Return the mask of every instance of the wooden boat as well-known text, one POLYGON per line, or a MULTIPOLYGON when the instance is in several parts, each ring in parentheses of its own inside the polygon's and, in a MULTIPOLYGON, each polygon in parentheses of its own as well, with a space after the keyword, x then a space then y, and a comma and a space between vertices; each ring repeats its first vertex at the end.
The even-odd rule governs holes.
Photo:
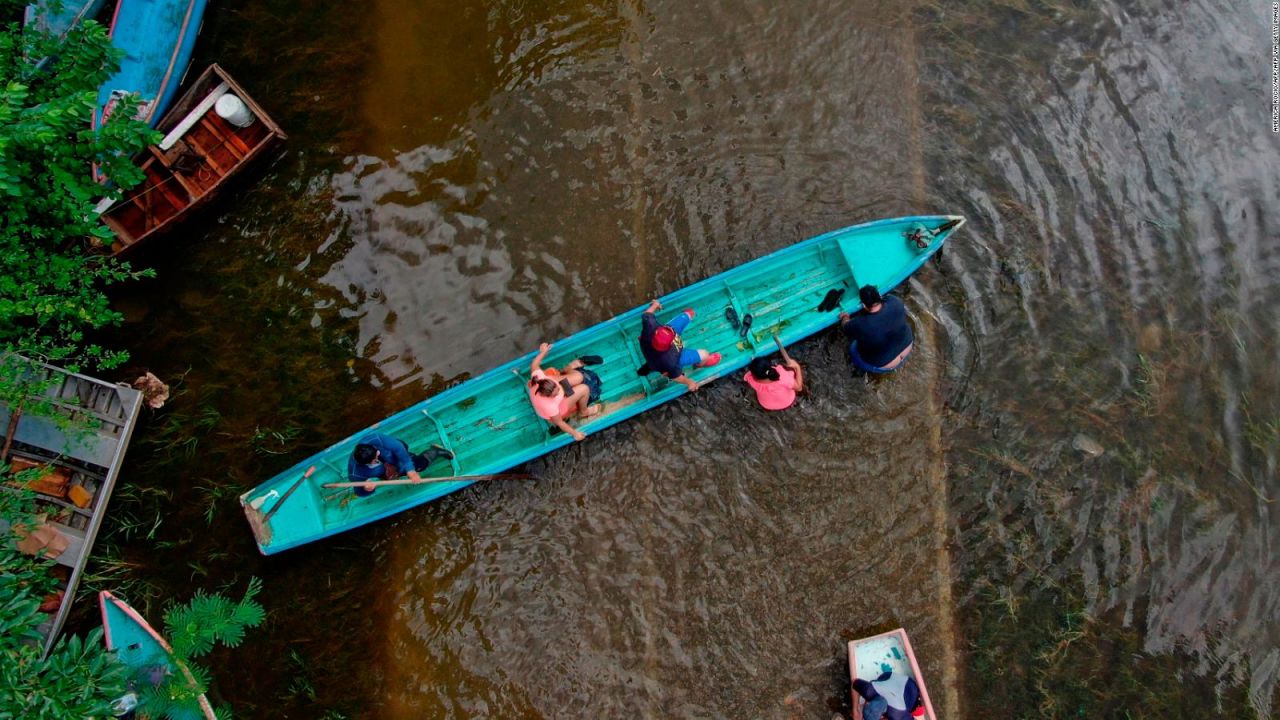
POLYGON ((111 24, 111 37, 113 45, 124 53, 119 70, 101 86, 92 120, 93 128, 100 127, 121 96, 136 95, 142 99, 137 117, 151 126, 155 126, 174 99, 191 58, 207 0, 119 0, 111 24))
MULTIPOLYGON (((937 720, 924 679, 917 662, 906 630, 899 628, 885 633, 848 642, 848 656, 850 681, 857 679, 873 681, 886 671, 891 671, 895 674, 905 674, 915 679, 920 691, 925 711, 924 720, 937 720)), ((851 690, 854 711, 852 717, 861 718, 864 701, 858 693, 851 690)))
POLYGON ((240 86, 218 64, 212 64, 193 84, 156 127, 167 135, 159 144, 150 146, 136 160, 145 177, 142 183, 130 190, 118 202, 107 204, 102 211, 102 218, 118 238, 108 249, 112 255, 126 252, 147 239, 170 231, 220 192, 234 176, 287 137, 285 133, 240 86), (225 118, 216 110, 220 101, 243 110, 241 117, 225 118))
MULTIPOLYGON (((532 352, 423 401, 304 460, 242 495, 240 500, 263 554, 271 554, 379 520, 468 486, 467 480, 383 487, 369 497, 353 499, 351 491, 325 490, 322 484, 346 480, 348 459, 359 437, 374 429, 402 439, 417 453, 436 443, 456 455, 450 463, 438 462, 423 473, 441 477, 498 473, 570 443, 572 439, 537 417, 525 390, 532 352)), ((683 336, 685 345, 722 352, 723 360, 714 367, 689 371, 690 378, 701 383, 734 373, 755 357, 775 352, 774 333, 787 345, 836 323, 838 311, 816 311, 829 289, 846 289, 843 306, 857 309, 857 287, 872 283, 885 293, 899 284, 936 252, 964 219, 950 216, 922 216, 877 221, 840 229, 796 244, 662 297, 664 321, 685 307, 696 309, 697 317, 683 336), (750 332, 741 337, 726 318, 726 308, 733 308, 741 319, 749 313, 755 318, 750 332), (923 228, 920 248, 908 234, 923 228)), ((596 369, 603 382, 603 411, 577 426, 582 433, 595 433, 687 392, 686 388, 659 375, 638 376, 636 370, 643 362, 638 343, 643 308, 636 308, 556 343, 544 365, 559 368, 580 355, 595 354, 605 359, 596 369)))
MULTIPOLYGON (((37 492, 37 503, 46 514, 46 524, 22 540, 19 547, 39 540, 40 547, 23 548, 48 555, 57 552, 51 572, 58 580, 58 589, 42 606, 49 618, 39 626, 43 653, 48 654, 66 621, 83 572, 105 514, 143 400, 140 392, 46 365, 30 363, 32 377, 52 381, 33 402, 48 402, 70 422, 92 420, 97 426, 84 429, 83 421, 70 427, 46 417, 37 417, 0 403, 0 428, 8 428, 5 450, 7 463, 16 468, 41 467, 46 471, 30 486, 37 492)), ((4 491, 13 491, 8 483, 0 484, 4 491)))
POLYGON ((38 0, 25 8, 24 26, 33 27, 57 36, 62 36, 83 20, 95 18, 104 6, 106 0, 38 0))
MULTIPOLYGON (((101 591, 99 597, 104 633, 104 639, 107 650, 116 654, 116 659, 130 669, 131 675, 136 676, 162 667, 165 672, 181 671, 191 683, 195 682, 189 670, 172 657, 172 649, 162 636, 147 623, 137 611, 108 591, 101 591)), ((214 709, 203 694, 199 696, 200 714, 191 714, 190 717, 216 720, 214 709)), ((171 712, 167 717, 175 717, 171 712)))

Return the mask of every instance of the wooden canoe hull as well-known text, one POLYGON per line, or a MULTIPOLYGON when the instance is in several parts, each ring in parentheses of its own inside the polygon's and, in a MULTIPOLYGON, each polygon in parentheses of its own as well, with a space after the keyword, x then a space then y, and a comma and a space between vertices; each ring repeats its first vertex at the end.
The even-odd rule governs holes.
MULTIPOLYGON (((924 720, 938 720, 932 704, 925 681, 918 664, 905 629, 899 628, 885 633, 848 642, 848 658, 850 682, 856 679, 871 681, 887 670, 891 670, 895 673, 906 673, 913 677, 919 687, 925 710, 924 720)), ((864 703, 860 695, 851 689, 854 718, 861 718, 864 703)))
MULTIPOLYGON (((135 672, 162 665, 168 667, 171 672, 182 671, 190 681, 194 682, 188 670, 173 659, 171 646, 136 610, 108 591, 100 591, 99 599, 104 631, 104 642, 108 651, 114 652, 118 660, 135 672)), ((200 695, 199 700, 202 716, 210 720, 217 720, 212 707, 205 695, 200 695)))
MULTIPOLYGON (((456 454, 452 462, 436 462, 422 474, 440 477, 499 473, 572 442, 535 415, 525 389, 531 352, 406 409, 321 451, 240 496, 261 552, 270 554, 364 525, 430 501, 471 484, 464 481, 382 488, 370 497, 353 499, 349 491, 327 492, 321 485, 346 480, 347 461, 359 437, 374 429, 404 439, 415 453, 437 443, 456 454), (279 500, 313 465, 317 470, 282 504, 279 500)), ((659 319, 665 321, 684 308, 694 308, 698 316, 683 335, 685 346, 723 353, 718 366, 688 372, 700 384, 735 373, 755 357, 775 352, 774 332, 785 345, 793 343, 836 323, 838 310, 820 313, 816 309, 830 289, 845 288, 844 309, 856 310, 858 287, 870 283, 887 293, 928 260, 964 220, 953 216, 921 216, 877 221, 840 229, 793 245, 665 296, 659 319), (906 231, 919 223, 931 229, 945 226, 922 251, 905 239, 906 231), (730 306, 740 318, 753 314, 752 331, 742 338, 724 316, 730 306)), ((636 370, 643 362, 638 345, 642 308, 635 308, 556 343, 544 365, 557 368, 584 354, 600 355, 605 361, 595 369, 603 382, 604 412, 577 426, 590 435, 688 392, 684 386, 657 375, 638 376, 636 370)))
POLYGON ((285 133, 225 70, 213 63, 190 87, 156 127, 168 137, 172 135, 172 145, 160 144, 149 147, 134 160, 144 174, 144 181, 102 212, 102 221, 116 234, 116 240, 106 251, 113 255, 127 253, 149 240, 168 233, 213 199, 241 172, 286 139, 285 133), (233 94, 245 103, 256 120, 246 127, 238 127, 220 117, 209 102, 226 94, 233 94))

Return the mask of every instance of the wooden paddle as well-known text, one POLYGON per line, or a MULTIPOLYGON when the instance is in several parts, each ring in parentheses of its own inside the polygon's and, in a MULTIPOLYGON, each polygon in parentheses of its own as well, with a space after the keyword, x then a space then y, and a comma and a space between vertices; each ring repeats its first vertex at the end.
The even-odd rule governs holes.
POLYGON ((777 333, 773 333, 772 336, 783 359, 788 363, 793 362, 787 352, 777 333))
POLYGON ((315 471, 315 466, 311 466, 302 477, 297 480, 280 498, 278 502, 264 515, 262 522, 264 523, 270 519, 303 482, 309 478, 315 471))
MULTIPOLYGON (((787 352, 776 332, 772 334, 773 338, 784 361, 789 364, 794 362, 787 352)), ((807 385, 803 390, 799 391, 802 393, 807 393, 807 385)))
POLYGON ((526 474, 489 474, 487 475, 471 475, 421 478, 417 480, 407 479, 385 480, 361 482, 344 482, 326 483, 321 486, 325 488, 352 488, 363 487, 367 485, 379 486, 402 485, 411 485, 429 483, 437 483, 461 481, 468 481, 472 482, 490 480, 521 479, 534 479, 534 476, 526 474))

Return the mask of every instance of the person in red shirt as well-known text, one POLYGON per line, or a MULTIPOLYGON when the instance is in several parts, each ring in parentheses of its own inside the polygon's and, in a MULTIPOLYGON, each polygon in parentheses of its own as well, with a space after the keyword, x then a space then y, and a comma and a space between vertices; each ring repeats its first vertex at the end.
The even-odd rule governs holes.
POLYGON ((797 393, 804 389, 802 369, 798 362, 785 355, 783 363, 773 364, 766 358, 756 358, 751 361, 749 369, 744 378, 747 383, 755 392, 759 403, 764 409, 773 411, 786 409, 794 403, 797 393))

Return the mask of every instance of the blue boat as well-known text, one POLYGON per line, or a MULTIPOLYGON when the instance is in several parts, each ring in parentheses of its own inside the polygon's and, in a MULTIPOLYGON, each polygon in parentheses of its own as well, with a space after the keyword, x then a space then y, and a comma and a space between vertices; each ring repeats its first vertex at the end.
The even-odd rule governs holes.
MULTIPOLYGON (((299 463, 241 496, 241 503, 262 553, 271 554, 391 516, 468 486, 474 477, 500 473, 572 442, 536 415, 526 394, 532 352, 412 406, 299 463), (435 444, 453 452, 453 460, 436 462, 421 473, 424 482, 398 481, 366 497, 355 497, 349 488, 326 489, 326 485, 347 481, 347 462, 359 438, 373 429, 404 440, 411 451, 419 454, 435 444)), ((964 221, 962 217, 933 215, 882 220, 844 228, 793 245, 660 298, 665 309, 662 320, 687 307, 696 311, 696 320, 683 334, 685 345, 720 352, 723 359, 716 366, 689 371, 689 377, 700 384, 734 373, 755 358, 775 352, 775 335, 782 344, 794 343, 836 323, 840 308, 817 310, 831 290, 845 290, 844 309, 857 309, 858 288, 868 284, 888 293, 930 258, 964 221), (754 317, 749 330, 741 333, 728 317, 730 308, 738 318, 754 317)), ((656 374, 640 376, 636 371, 643 363, 638 343, 643 308, 636 308, 554 344, 543 367, 563 367, 574 358, 598 354, 604 361, 594 369, 602 381, 601 412, 577 423, 578 432, 592 434, 686 393, 688 388, 656 374)))
POLYGON ((206 0, 119 0, 111 26, 112 45, 125 52, 119 71, 105 82, 100 89, 93 118, 93 127, 99 127, 122 96, 139 95, 141 102, 137 117, 152 127, 156 125, 174 99, 190 61, 205 9, 206 0))
POLYGON ((31 27, 62 37, 73 27, 83 20, 95 18, 105 4, 105 0, 39 0, 25 7, 24 26, 31 27))
MULTIPOLYGON (((115 655, 116 660, 128 668, 133 678, 145 678, 146 682, 159 683, 165 674, 181 673, 190 684, 196 684, 189 668, 173 657, 173 650, 160 634, 132 607, 108 591, 100 591, 99 600, 104 632, 104 642, 108 651, 115 655)), ((165 717, 182 720, 218 720, 214 710, 205 695, 198 695, 199 712, 171 709, 165 717)))

